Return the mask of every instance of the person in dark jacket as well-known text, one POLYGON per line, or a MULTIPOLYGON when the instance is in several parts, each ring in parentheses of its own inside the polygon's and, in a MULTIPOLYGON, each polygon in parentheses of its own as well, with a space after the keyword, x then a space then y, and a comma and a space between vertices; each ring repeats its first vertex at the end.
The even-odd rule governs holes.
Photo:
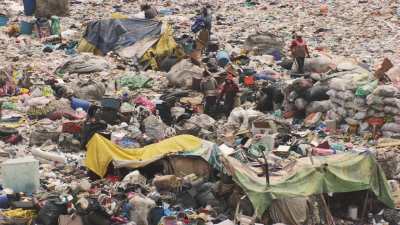
POLYGON ((219 99, 220 101, 223 97, 224 99, 224 106, 225 116, 228 117, 233 109, 235 104, 235 96, 236 98, 238 91, 239 93, 239 88, 237 84, 234 82, 233 77, 233 76, 229 74, 226 79, 221 91, 219 99))
POLYGON ((208 115, 212 115, 214 112, 216 107, 217 97, 217 93, 218 85, 216 80, 211 75, 208 71, 204 71, 203 74, 203 78, 201 82, 200 87, 201 91, 204 93, 205 99, 204 113, 208 115))
POLYGON ((209 6, 202 8, 201 16, 204 18, 205 25, 205 29, 207 29, 211 34, 212 24, 212 15, 209 9, 209 6))
POLYGON ((141 5, 141 10, 144 11, 145 17, 147 19, 153 19, 158 16, 158 11, 153 7, 147 4, 143 4, 145 5, 141 5))

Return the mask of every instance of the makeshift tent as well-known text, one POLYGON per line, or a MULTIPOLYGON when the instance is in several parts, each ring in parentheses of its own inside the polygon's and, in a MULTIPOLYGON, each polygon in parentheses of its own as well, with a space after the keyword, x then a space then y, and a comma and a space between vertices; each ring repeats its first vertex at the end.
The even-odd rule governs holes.
POLYGON ((381 201, 389 207, 394 207, 394 202, 391 195, 385 175, 373 156, 369 153, 358 154, 352 153, 348 153, 322 157, 307 158, 303 158, 295 161, 284 169, 281 176, 272 176, 270 182, 270 186, 267 186, 265 177, 258 177, 254 171, 234 158, 225 155, 222 160, 225 167, 233 177, 235 181, 247 194, 255 209, 257 216, 261 217, 265 210, 269 208, 274 199, 279 199, 313 195, 323 193, 332 193, 351 192, 363 190, 371 190, 377 197, 381 201))
POLYGON ((141 19, 134 18, 136 19, 109 19, 90 22, 87 27, 83 37, 84 41, 80 43, 78 50, 82 52, 90 51, 93 52, 93 47, 100 50, 104 55, 111 51, 121 48, 130 46, 146 37, 154 36, 159 37, 161 33, 162 25, 163 23, 155 20, 141 19))
POLYGON ((101 135, 95 134, 88 143, 85 163, 86 167, 101 177, 105 177, 108 165, 112 162, 116 168, 124 167, 135 168, 143 167, 153 162, 162 158, 168 154, 177 153, 184 155, 189 155, 201 157, 211 164, 214 168, 219 169, 222 167, 218 164, 217 153, 217 148, 215 144, 189 135, 180 135, 162 141, 158 143, 149 145, 142 148, 132 149, 124 149, 113 143, 101 135))

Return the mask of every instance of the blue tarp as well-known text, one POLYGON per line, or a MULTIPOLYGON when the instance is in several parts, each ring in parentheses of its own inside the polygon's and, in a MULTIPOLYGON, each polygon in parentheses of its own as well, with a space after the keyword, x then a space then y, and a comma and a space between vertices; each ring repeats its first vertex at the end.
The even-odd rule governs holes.
POLYGON ((162 27, 162 22, 154 20, 142 19, 114 19, 100 20, 88 23, 84 36, 84 37, 89 43, 93 45, 98 49, 104 54, 117 49, 121 47, 127 47, 148 36, 160 36, 162 27))

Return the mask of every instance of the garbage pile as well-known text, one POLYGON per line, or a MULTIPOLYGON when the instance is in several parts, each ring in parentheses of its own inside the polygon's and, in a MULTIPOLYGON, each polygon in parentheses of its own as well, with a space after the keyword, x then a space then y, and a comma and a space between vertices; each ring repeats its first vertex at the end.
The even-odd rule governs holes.
POLYGON ((399 43, 397 26, 400 22, 399 7, 395 1, 271 1, 236 0, 232 1, 180 1, 26 0, 19 2, 4 0, 0 6, 0 148, 1 164, 0 189, 0 224, 81 225, 237 224, 398 224, 400 220, 400 173, 398 152, 400 127, 399 76, 399 43))

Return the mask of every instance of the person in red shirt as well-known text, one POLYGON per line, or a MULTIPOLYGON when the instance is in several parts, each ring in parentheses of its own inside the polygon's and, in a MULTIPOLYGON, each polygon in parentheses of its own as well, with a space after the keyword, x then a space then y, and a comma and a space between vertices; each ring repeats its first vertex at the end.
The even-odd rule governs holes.
POLYGON ((304 62, 306 57, 310 58, 310 56, 306 42, 302 37, 301 35, 297 34, 296 33, 295 38, 292 42, 290 48, 293 58, 294 58, 298 65, 298 73, 300 74, 304 74, 304 62))
POLYGON ((238 92, 239 92, 239 88, 237 84, 234 82, 233 77, 231 74, 228 74, 222 88, 219 99, 220 100, 224 97, 225 97, 224 101, 224 105, 225 115, 227 117, 229 116, 234 107, 235 102, 235 98, 238 92))

